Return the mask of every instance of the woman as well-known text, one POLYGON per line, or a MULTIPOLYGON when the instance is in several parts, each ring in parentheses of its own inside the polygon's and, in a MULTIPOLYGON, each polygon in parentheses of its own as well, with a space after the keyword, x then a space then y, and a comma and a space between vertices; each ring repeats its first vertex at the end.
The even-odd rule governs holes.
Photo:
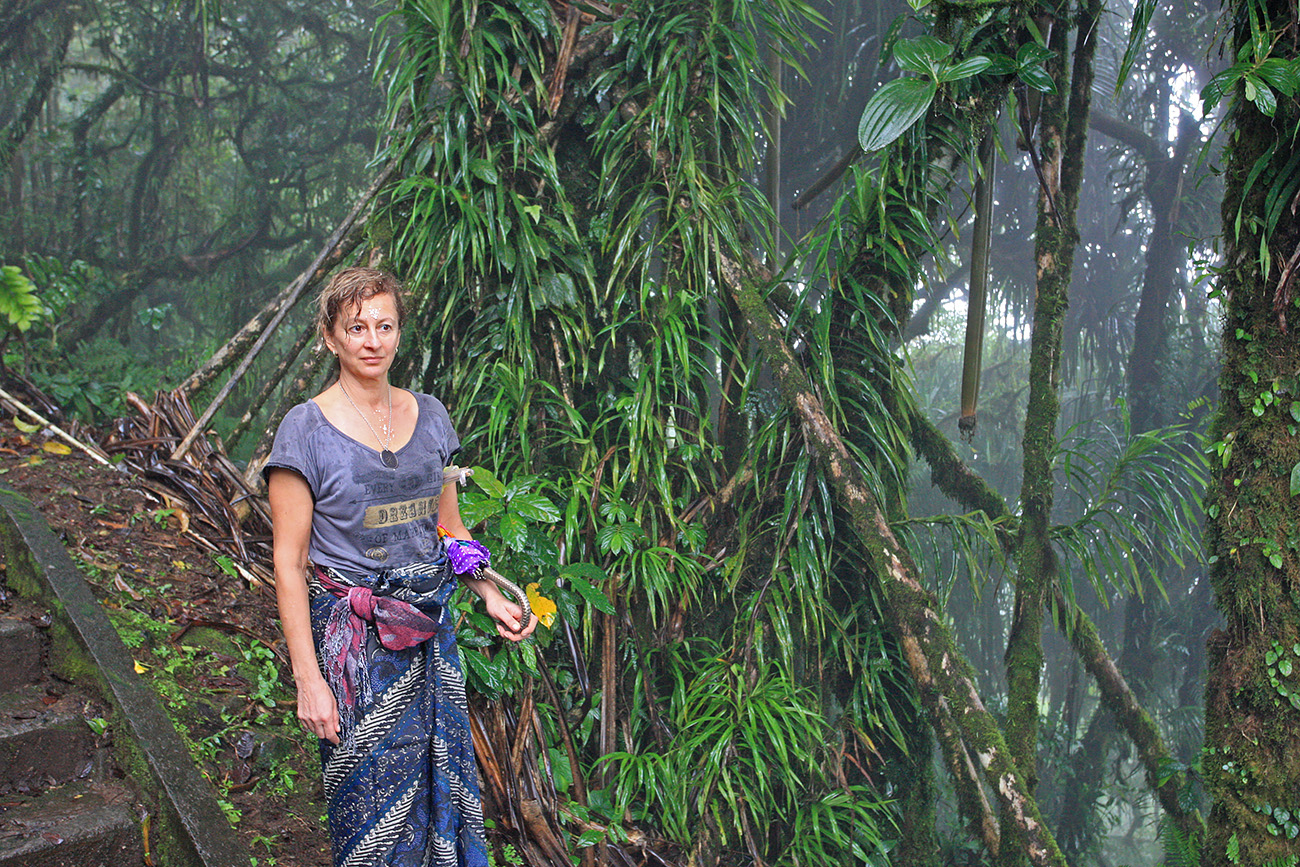
MULTIPOLYGON (((444 406, 437 399, 390 386, 387 375, 399 343, 404 313, 399 284, 391 274, 353 267, 338 273, 320 295, 317 318, 323 343, 338 359, 338 378, 327 390, 289 411, 279 428, 266 469, 274 534, 273 552, 278 606, 298 694, 297 712, 302 725, 320 740, 335 865, 487 865, 487 858, 463 680, 447 603, 457 583, 445 556, 438 526, 453 539, 471 539, 459 515, 455 484, 442 485, 443 470, 460 446, 444 406)), ((521 626, 522 611, 487 580, 460 578, 483 599, 502 636, 518 642, 534 630, 536 618, 521 626)))

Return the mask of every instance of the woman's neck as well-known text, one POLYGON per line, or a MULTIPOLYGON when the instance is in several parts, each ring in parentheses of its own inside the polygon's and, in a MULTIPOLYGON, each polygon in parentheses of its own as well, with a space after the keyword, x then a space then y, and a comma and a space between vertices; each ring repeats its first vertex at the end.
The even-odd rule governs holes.
POLYGON ((351 376, 344 372, 340 372, 338 381, 340 386, 357 405, 379 410, 387 405, 391 394, 391 389, 386 377, 382 377, 375 379, 363 379, 351 376))

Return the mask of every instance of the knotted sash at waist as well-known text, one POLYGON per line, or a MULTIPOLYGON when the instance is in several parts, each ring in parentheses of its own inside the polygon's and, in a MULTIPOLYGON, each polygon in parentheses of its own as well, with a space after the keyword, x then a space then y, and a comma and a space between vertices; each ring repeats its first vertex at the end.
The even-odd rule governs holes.
POLYGON ((344 737, 359 717, 359 712, 373 701, 366 650, 371 626, 378 644, 389 651, 413 647, 433 637, 443 628, 452 628, 446 604, 456 587, 456 579, 446 560, 433 563, 422 563, 368 574, 347 572, 330 567, 314 566, 312 578, 316 594, 327 593, 334 597, 320 640, 319 650, 326 680, 335 693, 344 737))

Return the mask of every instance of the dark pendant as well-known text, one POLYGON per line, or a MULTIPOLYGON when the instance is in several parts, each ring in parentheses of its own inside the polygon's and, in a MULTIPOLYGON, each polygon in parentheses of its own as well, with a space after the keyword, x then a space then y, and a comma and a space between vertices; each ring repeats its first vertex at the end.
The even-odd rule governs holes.
POLYGON ((382 449, 380 457, 384 466, 390 469, 395 469, 398 465, 397 457, 390 449, 382 449))

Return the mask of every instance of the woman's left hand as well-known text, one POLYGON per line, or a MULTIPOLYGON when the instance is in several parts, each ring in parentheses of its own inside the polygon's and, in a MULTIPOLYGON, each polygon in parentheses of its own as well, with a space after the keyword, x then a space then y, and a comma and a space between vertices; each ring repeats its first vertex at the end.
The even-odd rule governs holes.
POLYGON ((484 598, 487 613, 496 621, 498 633, 504 638, 513 641, 521 641, 534 631, 538 620, 536 616, 530 617, 529 622, 521 630, 520 625, 523 610, 516 604, 510 601, 499 591, 494 588, 484 598))

